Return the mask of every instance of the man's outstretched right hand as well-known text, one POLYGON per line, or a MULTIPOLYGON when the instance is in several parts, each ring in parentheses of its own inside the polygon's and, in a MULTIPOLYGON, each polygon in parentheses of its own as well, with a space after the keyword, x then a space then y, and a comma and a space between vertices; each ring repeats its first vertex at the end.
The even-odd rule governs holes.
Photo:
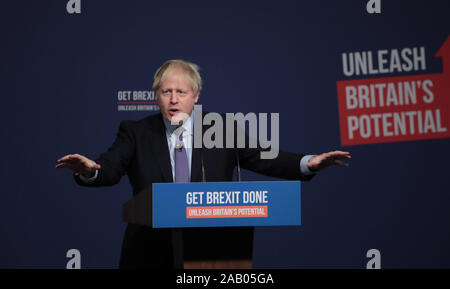
POLYGON ((57 160, 58 164, 57 163, 56 168, 67 168, 71 170, 76 173, 82 174, 84 177, 89 178, 94 177, 96 170, 100 170, 101 166, 95 162, 89 159, 82 155, 76 154, 69 154, 57 160))

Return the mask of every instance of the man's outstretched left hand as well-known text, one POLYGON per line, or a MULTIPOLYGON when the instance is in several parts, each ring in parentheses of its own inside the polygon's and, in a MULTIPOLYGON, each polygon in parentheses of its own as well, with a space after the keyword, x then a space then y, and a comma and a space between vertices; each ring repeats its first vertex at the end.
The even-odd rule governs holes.
POLYGON ((332 152, 325 153, 318 155, 314 156, 310 158, 307 164, 308 168, 309 169, 313 172, 316 172, 324 169, 330 166, 335 165, 347 167, 349 166, 349 164, 341 160, 346 159, 350 159, 351 157, 349 152, 338 151, 334 151, 332 152))

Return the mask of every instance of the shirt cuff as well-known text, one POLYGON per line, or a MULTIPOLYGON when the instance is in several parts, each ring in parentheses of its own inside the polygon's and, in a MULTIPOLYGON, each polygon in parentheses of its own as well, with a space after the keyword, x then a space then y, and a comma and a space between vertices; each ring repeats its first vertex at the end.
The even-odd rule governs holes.
POLYGON ((316 156, 314 155, 306 155, 302 157, 300 161, 300 170, 302 174, 307 175, 311 175, 317 173, 315 172, 310 171, 307 165, 307 164, 311 157, 316 156))
POLYGON ((79 177, 83 182, 88 184, 93 182, 97 179, 98 175, 98 170, 96 170, 94 176, 90 178, 87 178, 82 175, 83 174, 78 174, 76 173, 75 175, 79 176, 79 177))

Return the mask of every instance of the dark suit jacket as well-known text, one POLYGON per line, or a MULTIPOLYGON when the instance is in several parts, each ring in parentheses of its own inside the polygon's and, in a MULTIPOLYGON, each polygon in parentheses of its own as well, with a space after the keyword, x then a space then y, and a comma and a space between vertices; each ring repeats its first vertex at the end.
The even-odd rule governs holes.
MULTIPOLYGON (((137 194, 154 183, 173 182, 170 158, 162 115, 158 113, 137 121, 125 121, 121 122, 117 137, 111 147, 95 161, 102 166, 94 183, 86 184, 75 175, 76 182, 83 186, 111 186, 117 184, 123 175, 127 174, 133 190, 133 194, 137 194)), ((192 153, 191 176, 191 182, 202 182, 201 159, 203 159, 206 181, 210 182, 227 181, 232 181, 238 154, 241 167, 264 175, 292 180, 310 180, 313 176, 305 176, 301 174, 299 165, 302 154, 298 154, 280 151, 277 158, 269 160, 260 159, 260 148, 248 149, 194 149, 192 153)), ((243 259, 251 258, 253 237, 253 228, 207 228, 203 229, 183 229, 184 247, 184 259, 208 259, 212 258, 243 259)), ((123 241, 120 264, 120 268, 157 267, 174 268, 174 261, 172 237, 173 230, 167 229, 154 229, 140 225, 128 224, 123 241)), ((208 128, 204 127, 203 132, 208 128)))

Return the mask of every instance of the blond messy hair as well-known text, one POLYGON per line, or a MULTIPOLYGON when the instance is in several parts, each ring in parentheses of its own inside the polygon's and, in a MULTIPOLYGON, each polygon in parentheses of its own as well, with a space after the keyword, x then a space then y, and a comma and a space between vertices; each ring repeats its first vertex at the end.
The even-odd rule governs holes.
POLYGON ((163 78, 177 68, 182 68, 191 83, 191 87, 194 92, 194 95, 197 95, 202 89, 202 81, 201 77, 199 73, 199 66, 193 63, 179 59, 175 59, 173 60, 169 60, 164 63, 161 67, 159 67, 154 76, 154 80, 152 88, 156 93, 159 89, 163 78))

